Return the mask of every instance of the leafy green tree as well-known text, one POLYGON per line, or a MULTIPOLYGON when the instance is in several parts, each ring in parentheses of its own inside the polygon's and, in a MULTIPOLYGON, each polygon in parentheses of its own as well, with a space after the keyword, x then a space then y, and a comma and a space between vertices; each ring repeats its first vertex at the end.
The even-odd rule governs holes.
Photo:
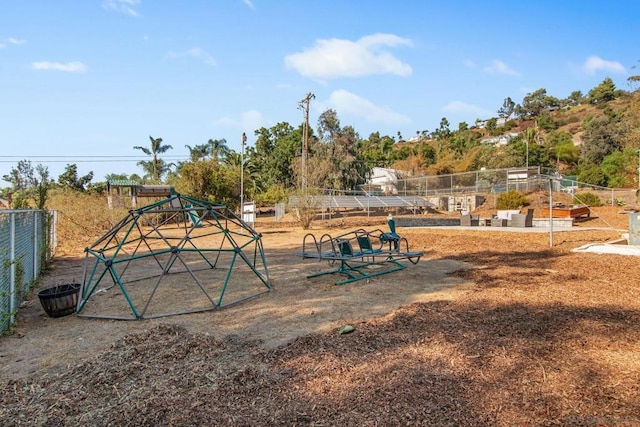
POLYGON ((574 145, 572 137, 568 132, 562 131, 552 131, 547 135, 545 143, 546 148, 549 150, 549 155, 556 163, 556 168, 560 169, 560 163, 563 163, 567 165, 573 166, 577 165, 579 158, 579 149, 574 145))
POLYGON ((442 117, 440 123, 439 128, 434 131, 435 137, 439 139, 444 139, 448 138, 451 134, 450 125, 450 123, 446 117, 442 117))
POLYGON ((536 120, 536 124, 537 124, 539 128, 547 132, 549 132, 558 128, 558 124, 554 121, 550 114, 541 114, 536 120))
POLYGON ((540 116, 545 108, 556 107, 560 106, 560 102, 557 98, 547 95, 546 89, 541 88, 531 93, 527 94, 523 99, 522 104, 516 106, 514 111, 517 116, 522 119, 534 118, 540 116))
POLYGON ((88 184, 92 181, 93 177, 93 173, 92 171, 85 175, 81 177, 78 176, 77 165, 75 164, 67 164, 64 171, 58 178, 58 182, 62 187, 67 188, 78 191, 85 191, 88 184))
POLYGON ((590 165, 585 167, 584 167, 577 177, 578 181, 589 184, 604 187, 606 187, 608 182, 606 175, 600 167, 596 165, 590 165))
POLYGON ((493 117, 495 118, 490 118, 490 119, 486 121, 485 127, 489 132, 490 134, 495 136, 496 131, 497 127, 497 118, 493 117))
POLYGON ((612 187, 623 187, 635 184, 634 182, 637 178, 638 171, 637 170, 637 154, 632 149, 626 149, 626 150, 614 152, 604 157, 601 166, 602 170, 606 176, 608 185, 612 187))
POLYGON ((507 121, 515 111, 515 103, 510 97, 506 97, 504 101, 502 107, 497 111, 500 118, 505 118, 507 121))
POLYGON ((432 146, 427 143, 422 143, 417 146, 417 151, 423 160, 426 166, 428 166, 435 163, 436 157, 436 151, 432 146))
POLYGON ((463 157, 464 154, 474 145, 474 141, 478 138, 475 137, 476 134, 467 130, 468 131, 460 131, 454 132, 449 140, 449 147, 452 152, 459 158, 463 157))
POLYGON ((595 164, 600 164, 605 156, 621 149, 621 139, 625 135, 618 119, 613 119, 606 115, 596 117, 589 121, 584 126, 584 132, 582 136, 583 143, 581 149, 581 155, 588 163, 595 164))
POLYGON ((137 163, 143 169, 153 182, 161 182, 162 178, 170 169, 173 164, 167 163, 158 156, 173 148, 171 145, 163 145, 162 142, 163 142, 162 138, 154 138, 149 135, 150 143, 150 147, 136 146, 132 148, 140 150, 145 154, 151 157, 151 160, 146 161, 142 160, 137 163))
POLYGON ((205 160, 198 160, 191 162, 186 162, 181 169, 181 173, 174 183, 178 192, 229 206, 233 210, 239 206, 240 188, 240 168, 225 164, 219 164, 215 159, 207 159, 205 160))
POLYGON ((48 168, 40 164, 36 166, 35 171, 30 161, 26 160, 22 160, 18 162, 17 166, 11 169, 9 174, 3 176, 3 180, 11 183, 12 205, 13 209, 26 209, 30 207, 29 200, 33 201, 37 209, 44 209, 48 198, 48 191, 53 183, 50 181, 48 168))
POLYGON ((4 181, 11 183, 13 192, 24 192, 31 187, 34 179, 34 170, 30 161, 26 160, 22 160, 17 163, 17 166, 12 168, 9 174, 2 177, 4 181))
POLYGON ((615 99, 616 89, 614 82, 611 78, 607 77, 600 84, 589 91, 587 99, 590 104, 594 104, 601 105, 615 99))
POLYGON ((369 170, 375 167, 389 167, 393 161, 393 150, 395 142, 393 138, 389 136, 380 136, 380 132, 374 132, 369 135, 368 139, 361 141, 361 151, 360 153, 366 165, 369 170))
MULTIPOLYGON (((295 130, 289 123, 281 122, 268 129, 263 127, 255 132, 257 136, 255 147, 251 147, 248 151, 251 166, 256 179, 256 188, 261 189, 268 189, 271 185, 280 184, 288 188, 296 186, 296 178, 299 174, 300 160, 302 151, 303 129, 301 125, 295 130)), ((313 141, 313 134, 309 128, 310 134, 309 140, 313 141)))
POLYGON ((35 196, 34 196, 36 207, 36 209, 45 209, 46 203, 49 199, 48 192, 52 184, 52 181, 49 177, 49 173, 48 168, 40 164, 36 166, 37 176, 34 180, 35 196))
POLYGON ((350 190, 363 183, 368 170, 364 161, 360 154, 360 146, 361 142, 359 137, 351 125, 341 128, 339 119, 335 110, 328 109, 321 114, 318 120, 318 133, 320 140, 313 146, 313 155, 309 164, 314 180, 318 184, 324 187, 339 190, 350 190))
POLYGON ((582 92, 578 90, 579 91, 573 91, 569 96, 567 99, 568 101, 568 105, 572 106, 576 106, 580 105, 585 101, 585 97, 582 92))

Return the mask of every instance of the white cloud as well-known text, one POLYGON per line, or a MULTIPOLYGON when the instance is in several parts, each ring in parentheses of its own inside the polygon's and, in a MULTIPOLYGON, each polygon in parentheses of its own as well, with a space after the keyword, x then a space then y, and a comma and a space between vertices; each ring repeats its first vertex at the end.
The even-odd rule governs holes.
POLYGON ((597 56, 589 56, 585 62, 582 68, 584 72, 588 75, 594 75, 597 71, 603 70, 607 72, 618 73, 625 73, 626 71, 625 67, 617 61, 608 61, 601 58, 597 56))
POLYGON ((253 2, 250 0, 242 0, 244 4, 248 6, 251 10, 255 9, 253 2))
POLYGON ((175 59, 187 57, 202 61, 204 63, 210 66, 216 66, 217 64, 213 56, 203 49, 201 48, 195 47, 190 49, 185 52, 169 52, 166 57, 170 59, 175 59))
POLYGON ((336 90, 330 96, 328 102, 340 115, 344 114, 363 118, 370 122, 376 123, 393 124, 407 124, 411 122, 409 118, 393 111, 388 108, 378 106, 369 100, 352 93, 345 90, 336 90))
POLYGON ((26 43, 26 40, 22 39, 19 39, 11 37, 11 38, 8 39, 8 42, 11 44, 17 45, 21 45, 26 43))
POLYGON ((26 43, 26 40, 22 39, 19 39, 11 37, 7 39, 5 40, 7 41, 0 41, 0 49, 7 47, 8 44, 15 45, 21 45, 26 43))
POLYGON ((64 63, 44 61, 38 62, 33 62, 30 67, 35 70, 48 70, 61 71, 75 73, 82 73, 87 71, 87 66, 81 62, 76 61, 64 63))
POLYGON ((477 68, 477 64, 472 60, 468 59, 464 61, 464 65, 469 68, 477 68))
POLYGON ((240 121, 242 129, 248 129, 252 131, 256 129, 260 129, 262 127, 267 125, 267 122, 260 112, 253 110, 242 112, 240 121))
POLYGON ((475 105, 462 102, 463 101, 452 101, 444 106, 442 109, 444 113, 461 114, 472 116, 479 118, 484 117, 488 117, 493 116, 494 112, 487 110, 475 105))
POLYGON ((484 72, 485 71, 492 74, 501 74, 515 76, 520 76, 520 73, 514 70, 507 65, 503 62, 499 60, 493 60, 492 65, 484 68, 484 72))
POLYGON ((238 130, 240 136, 242 132, 252 133, 255 129, 269 126, 268 122, 260 112, 255 110, 251 110, 241 113, 240 118, 236 119, 229 117, 220 117, 213 122, 216 126, 238 130))
POLYGON ((320 39, 316 41, 314 46, 301 52, 285 56, 285 66, 294 69, 303 76, 315 79, 327 79, 343 77, 357 77, 375 74, 393 74, 401 76, 407 76, 412 74, 412 67, 398 59, 384 49, 386 47, 394 47, 402 45, 413 45, 410 40, 391 34, 375 34, 363 37, 356 41, 340 39, 320 39))
POLYGON ((139 0, 103 0, 102 7, 107 10, 111 10, 119 12, 131 16, 138 17, 141 15, 134 9, 142 2, 139 0))

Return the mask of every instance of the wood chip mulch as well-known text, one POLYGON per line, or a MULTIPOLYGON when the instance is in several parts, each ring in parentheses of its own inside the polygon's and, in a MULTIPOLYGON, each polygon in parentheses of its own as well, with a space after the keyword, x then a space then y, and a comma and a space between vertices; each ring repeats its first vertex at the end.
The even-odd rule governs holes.
POLYGON ((260 343, 193 333, 182 327, 164 324, 115 342, 109 350, 78 363, 61 374, 40 378, 2 380, 0 390, 0 424, 5 426, 148 425, 222 425, 389 426, 393 425, 480 426, 548 425, 553 426, 640 425, 640 291, 637 257, 570 252, 583 241, 604 241, 612 237, 605 231, 575 232, 558 235, 554 248, 549 248, 547 235, 474 232, 463 233, 445 230, 428 232, 407 231, 417 248, 428 248, 430 258, 447 257, 469 262, 475 267, 455 273, 476 285, 457 300, 413 304, 379 318, 352 323, 356 330, 345 335, 334 332, 304 336, 270 351, 263 348, 260 343))

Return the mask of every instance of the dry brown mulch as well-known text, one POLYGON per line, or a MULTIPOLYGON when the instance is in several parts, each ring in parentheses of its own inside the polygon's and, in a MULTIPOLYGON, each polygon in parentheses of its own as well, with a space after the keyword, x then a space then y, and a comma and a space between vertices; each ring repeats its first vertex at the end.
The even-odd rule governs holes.
POLYGON ((574 253, 571 249, 589 242, 611 240, 616 234, 602 229, 558 234, 551 249, 548 235, 445 230, 407 230, 402 230, 416 248, 428 249, 430 258, 454 258, 471 263, 476 267, 455 273, 476 285, 457 300, 414 304, 379 318, 353 324, 355 332, 339 336, 336 332, 304 336, 273 350, 264 350, 258 343, 191 333, 182 327, 163 325, 123 338, 108 351, 73 366, 65 373, 49 377, 2 381, 0 392, 0 420, 3 425, 309 425, 381 426, 394 425, 490 426, 535 425, 640 425, 640 286, 637 279, 638 257, 574 253))

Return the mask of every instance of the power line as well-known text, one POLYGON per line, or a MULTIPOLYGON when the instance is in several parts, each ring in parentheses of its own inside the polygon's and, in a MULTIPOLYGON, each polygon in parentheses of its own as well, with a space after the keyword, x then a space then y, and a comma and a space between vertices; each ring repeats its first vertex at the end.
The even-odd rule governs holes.
MULTIPOLYGON (((89 163, 112 162, 120 163, 146 161, 151 159, 147 157, 119 156, 0 156, 0 163, 16 163, 16 159, 45 163, 89 163), (3 160, 8 158, 15 159, 13 160, 3 160)), ((162 157, 162 160, 167 161, 180 161, 190 159, 190 156, 175 156, 173 157, 162 157)))

